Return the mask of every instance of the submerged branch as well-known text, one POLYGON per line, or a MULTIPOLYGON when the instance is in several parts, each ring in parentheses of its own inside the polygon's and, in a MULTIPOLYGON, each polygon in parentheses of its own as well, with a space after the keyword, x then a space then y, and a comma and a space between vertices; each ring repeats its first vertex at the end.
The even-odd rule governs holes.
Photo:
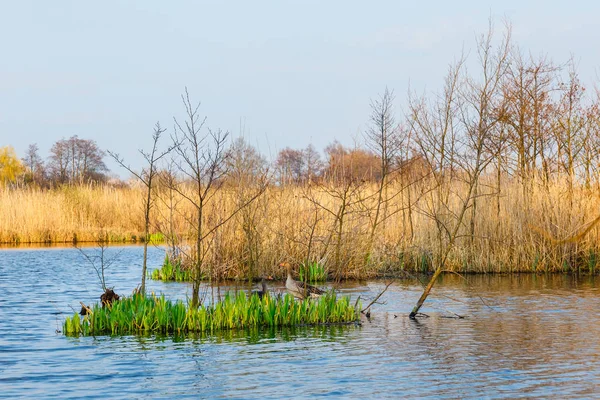
POLYGON ((376 303, 379 298, 385 293, 391 284, 395 282, 394 280, 393 280, 388 283, 387 283, 385 287, 369 304, 360 311, 362 313, 363 313, 370 308, 369 307, 376 303))

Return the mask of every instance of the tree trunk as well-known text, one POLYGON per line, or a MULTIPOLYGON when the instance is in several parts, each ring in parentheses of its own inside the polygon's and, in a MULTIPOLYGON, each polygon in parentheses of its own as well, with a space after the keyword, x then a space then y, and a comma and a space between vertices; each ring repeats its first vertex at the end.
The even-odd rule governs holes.
POLYGON ((202 223, 203 209, 203 205, 202 198, 201 196, 198 209, 197 232, 198 236, 196 240, 196 257, 193 275, 192 296, 192 307, 199 307, 199 292, 201 280, 202 252, 202 240, 203 228, 202 223))
POLYGON ((150 209, 152 205, 152 179, 154 174, 153 165, 153 161, 151 161, 150 170, 148 179, 147 190, 147 196, 145 206, 145 222, 144 245, 143 261, 141 281, 141 286, 140 290, 142 294, 145 294, 145 286, 147 266, 147 251, 149 238, 150 220, 150 209))
POLYGON ((442 271, 442 267, 440 265, 436 270, 418 301, 417 303, 411 312, 409 316, 411 319, 415 319, 416 316, 429 294, 434 285, 435 282, 442 271))
POLYGON ((147 258, 148 236, 149 236, 147 231, 146 231, 144 244, 143 263, 142 270, 141 283, 140 292, 145 295, 145 285, 147 269, 147 258))

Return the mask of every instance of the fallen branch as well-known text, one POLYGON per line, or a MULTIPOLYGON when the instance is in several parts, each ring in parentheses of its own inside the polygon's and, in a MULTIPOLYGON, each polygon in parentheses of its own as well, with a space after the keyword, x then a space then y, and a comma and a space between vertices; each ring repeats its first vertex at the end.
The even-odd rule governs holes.
POLYGON ((441 316, 441 318, 450 318, 463 319, 466 317, 449 310, 442 307, 432 307, 432 308, 441 310, 450 314, 452 314, 452 316, 441 316))
POLYGON ((367 310, 368 310, 371 305, 375 304, 380 297, 384 294, 392 283, 394 283, 394 280, 391 280, 386 286, 368 305, 360 311, 363 313, 367 310))

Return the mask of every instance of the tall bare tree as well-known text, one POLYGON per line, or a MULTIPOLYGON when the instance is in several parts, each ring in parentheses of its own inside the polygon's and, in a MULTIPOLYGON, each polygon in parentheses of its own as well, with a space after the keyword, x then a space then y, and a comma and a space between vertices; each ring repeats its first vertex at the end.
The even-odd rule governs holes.
POLYGON ((134 170, 130 165, 125 163, 124 159, 116 153, 108 151, 108 153, 117 163, 128 171, 140 181, 144 186, 146 191, 143 203, 144 215, 144 244, 143 261, 141 281, 140 292, 145 294, 145 286, 147 266, 147 257, 148 243, 150 239, 150 214, 154 204, 154 198, 152 193, 158 171, 157 166, 158 162, 170 152, 173 148, 173 146, 163 151, 159 151, 158 144, 160 137, 165 131, 161 126, 157 121, 152 135, 153 143, 152 148, 149 152, 139 149, 146 162, 146 167, 139 171, 134 170))
POLYGON ((42 185, 45 179, 45 168, 43 160, 39 154, 39 146, 35 143, 29 145, 25 154, 22 160, 27 171, 26 180, 36 185, 42 185))
POLYGON ((309 184, 313 182, 322 175, 324 166, 319 153, 311 143, 302 151, 303 155, 305 167, 305 171, 304 175, 306 180, 309 184))
POLYGON ((573 60, 570 61, 567 79, 560 84, 560 90, 561 96, 559 104, 557 105, 558 113, 555 126, 553 130, 557 148, 558 167, 568 176, 569 192, 569 196, 573 194, 573 189, 577 164, 583 150, 589 131, 585 130, 586 120, 586 112, 583 105, 585 89, 580 82, 573 60))
POLYGON ((378 226, 387 219, 388 190, 394 161, 399 154, 401 143, 399 132, 399 128, 396 124, 393 112, 394 93, 386 87, 385 91, 378 99, 372 100, 370 105, 371 109, 370 121, 372 126, 366 131, 367 146, 378 156, 380 163, 380 173, 377 180, 378 187, 377 187, 374 211, 372 213, 370 231, 368 237, 366 260, 368 263, 371 253, 378 226))
POLYGON ((467 235, 473 235, 474 227, 469 227, 466 233, 465 224, 468 210, 475 207, 479 196, 478 189, 479 177, 496 156, 493 144, 494 134, 504 107, 501 94, 501 84, 507 70, 510 45, 510 28, 508 28, 500 44, 496 47, 492 46, 493 31, 491 21, 488 33, 478 40, 477 53, 482 76, 481 80, 476 80, 462 74, 463 59, 451 69, 447 79, 444 93, 429 111, 424 105, 425 101, 413 101, 411 108, 413 125, 416 130, 417 142, 433 170, 434 188, 431 192, 429 209, 421 211, 432 218, 437 228, 437 246, 434 262, 434 273, 410 314, 410 318, 415 318, 438 278, 446 268, 448 259, 462 232, 467 235), (458 199, 458 207, 454 207, 450 199, 451 194, 458 199), (449 178, 456 181, 450 190, 449 178))
MULTIPOLYGON (((222 183, 228 171, 226 142, 230 133, 219 130, 205 129, 206 117, 201 117, 199 111, 200 103, 195 104, 191 102, 187 87, 182 97, 186 115, 185 120, 181 121, 175 118, 175 130, 173 137, 175 152, 178 156, 178 168, 192 187, 191 193, 180 186, 176 187, 177 192, 189 202, 195 210, 195 218, 189 221, 193 227, 195 240, 194 253, 192 257, 193 262, 192 281, 192 306, 198 306, 200 302, 200 287, 205 265, 205 259, 210 249, 208 238, 246 206, 260 196, 265 187, 263 186, 251 196, 228 212, 221 219, 208 221, 205 214, 213 207, 217 186, 222 183)), ((208 277, 212 285, 213 273, 213 263, 208 263, 208 277)))

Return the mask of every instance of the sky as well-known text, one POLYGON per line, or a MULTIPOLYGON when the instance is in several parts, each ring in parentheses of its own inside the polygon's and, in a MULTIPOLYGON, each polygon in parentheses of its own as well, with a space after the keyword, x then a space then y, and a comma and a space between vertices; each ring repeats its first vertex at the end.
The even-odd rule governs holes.
MULTIPOLYGON (((335 139, 348 146, 361 141, 368 124, 370 102, 388 88, 395 90, 397 118, 401 118, 409 89, 421 93, 439 90, 449 65, 464 51, 473 54, 476 36, 486 32, 490 16, 499 35, 505 19, 511 22, 514 43, 535 55, 545 54, 559 64, 574 55, 583 82, 593 84, 600 81, 599 25, 600 2, 584 1, 370 1, 178 1, 138 0, 105 2, 0 0, 0 146, 11 145, 21 157, 30 143, 37 143, 42 157, 47 157, 53 142, 75 135, 96 141, 101 148, 119 153, 136 169, 143 164, 137 150, 150 148, 153 125, 158 121, 168 130, 162 144, 167 147, 174 118, 183 119, 184 110, 180 97, 187 86, 192 101, 201 103, 200 112, 207 117, 207 127, 229 131, 233 138, 242 135, 271 160, 283 147, 304 148, 310 143, 320 150, 335 139)), ((105 161, 113 173, 124 174, 108 157, 105 161)))

